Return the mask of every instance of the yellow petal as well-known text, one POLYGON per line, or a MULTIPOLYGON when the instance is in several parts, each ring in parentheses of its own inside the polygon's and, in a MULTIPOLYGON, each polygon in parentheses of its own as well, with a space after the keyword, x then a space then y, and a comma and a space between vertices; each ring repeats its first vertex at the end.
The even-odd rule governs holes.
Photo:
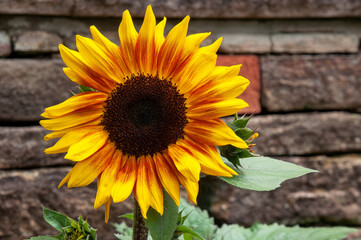
POLYGON ((158 153, 154 158, 154 161, 156 168, 158 176, 164 188, 172 198, 179 207, 180 201, 180 195, 179 182, 173 169, 169 166, 168 162, 162 154, 158 153))
POLYGON ((45 154, 52 154, 56 153, 67 152, 69 148, 69 147, 78 142, 86 135, 93 132, 97 132, 102 130, 102 126, 91 126, 89 127, 84 127, 74 130, 71 131, 66 134, 53 146, 44 150, 45 154))
POLYGON ((148 5, 145 15, 143 23, 139 32, 138 38, 136 43, 135 52, 135 56, 137 60, 140 72, 154 74, 156 57, 155 46, 155 34, 156 20, 154 14, 150 5, 148 5))
POLYGON ((114 200, 115 203, 123 201, 128 198, 131 193, 132 193, 135 183, 137 175, 137 167, 136 160, 134 156, 132 156, 128 158, 127 156, 123 156, 121 161, 125 163, 124 165, 119 172, 116 177, 116 180, 113 187, 111 191, 111 195, 114 200))
POLYGON ((96 132, 92 132, 84 136, 81 140, 74 144, 68 149, 68 153, 66 154, 64 158, 67 159, 74 161, 81 161, 87 158, 93 154, 101 148, 107 142, 108 138, 108 133, 102 130, 96 132))
POLYGON ((82 110, 87 107, 91 105, 99 105, 100 109, 105 101, 109 95, 101 92, 84 92, 71 97, 65 101, 59 104, 46 108, 44 112, 41 116, 47 118, 53 118, 63 116, 71 112, 73 112, 82 109, 82 110))
POLYGON ((167 160, 167 161, 169 165, 173 170, 179 181, 185 188, 186 189, 189 200, 194 203, 197 204, 197 197, 199 189, 199 186, 197 181, 193 181, 183 176, 177 169, 174 164, 174 162, 172 158, 168 155, 164 155, 164 159, 167 160))
POLYGON ((155 40, 156 52, 158 53, 160 49, 160 48, 164 42, 165 39, 164 34, 164 30, 166 23, 166 18, 164 17, 162 21, 157 24, 155 28, 155 40))
POLYGON ((70 179, 71 172, 69 172, 63 179, 58 186, 58 188, 62 187, 67 181, 68 183, 69 177, 70 179))
POLYGON ((236 147, 241 148, 248 148, 248 145, 231 130, 223 121, 219 119, 204 121, 198 120, 193 120, 187 124, 184 130, 187 135, 194 140, 200 143, 216 146, 221 146, 230 144, 236 147))
POLYGON ((189 179, 188 179, 181 174, 180 173, 176 173, 179 180, 182 185, 183 185, 187 192, 188 198, 189 200, 195 204, 197 204, 197 197, 199 190, 199 186, 198 182, 195 182, 189 179))
POLYGON ((247 103, 240 99, 236 98, 218 98, 216 99, 209 99, 188 107, 187 113, 187 117, 201 120, 214 119, 222 117, 231 115, 237 112, 241 109, 249 106, 247 103))
POLYGON ((52 119, 42 120, 38 123, 42 126, 46 129, 51 130, 61 130, 81 125, 89 122, 101 117, 102 113, 103 113, 103 109, 101 108, 102 109, 90 110, 92 111, 77 112, 73 113, 60 117, 52 119))
POLYGON ((76 44, 80 54, 86 60, 88 65, 104 79, 107 79, 104 82, 108 83, 109 87, 114 88, 115 84, 113 83, 118 83, 122 82, 123 73, 114 63, 107 55, 106 51, 100 44, 93 40, 88 38, 77 35, 76 38, 76 44))
POLYGON ((98 43, 104 48, 106 49, 109 58, 113 59, 112 60, 117 66, 122 73, 119 77, 120 78, 131 75, 131 73, 126 64, 121 54, 121 52, 120 47, 109 40, 101 34, 95 26, 91 26, 90 29, 93 39, 98 43))
POLYGON ((135 28, 130 14, 128 10, 127 10, 123 12, 123 15, 122 20, 118 30, 119 34, 120 41, 120 45, 122 56, 127 66, 131 73, 135 73, 139 72, 139 69, 136 61, 135 54, 135 47, 138 35, 138 34, 135 28))
POLYGON ((56 138, 60 138, 64 136, 71 131, 74 130, 84 127, 91 127, 100 125, 101 121, 101 119, 99 118, 92 121, 73 127, 61 130, 54 131, 44 136, 44 140, 47 141, 56 138))
POLYGON ((111 204, 112 199, 110 198, 105 204, 105 223, 108 223, 109 219, 110 206, 111 204))
POLYGON ((218 50, 223 40, 223 38, 221 37, 219 38, 218 38, 215 42, 210 45, 200 48, 201 51, 209 52, 214 53, 216 53, 218 50))
POLYGON ((170 31, 165 40, 159 51, 157 63, 157 69, 160 77, 168 78, 173 71, 178 65, 186 38, 187 30, 188 30, 189 16, 187 16, 170 31))
MULTIPOLYGON (((178 145, 178 143, 177 144, 173 144, 168 147, 168 153, 180 173, 190 180, 198 182, 199 180, 200 171, 201 169, 199 164, 192 154, 182 147, 178 145)), ((184 140, 178 140, 178 142, 181 142, 184 140)))
POLYGON ((99 176, 102 172, 108 165, 112 159, 115 149, 112 144, 106 144, 103 148, 83 161, 77 163, 73 168, 70 173, 70 177, 68 183, 68 188, 75 187, 79 187, 86 186, 93 182, 95 178, 99 176))

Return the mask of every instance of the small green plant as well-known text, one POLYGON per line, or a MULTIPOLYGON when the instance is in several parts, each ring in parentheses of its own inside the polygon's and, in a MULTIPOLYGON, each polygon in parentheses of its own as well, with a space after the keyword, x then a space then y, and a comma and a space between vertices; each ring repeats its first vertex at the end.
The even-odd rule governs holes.
POLYGON ((29 240, 97 240, 96 229, 92 228, 80 215, 78 221, 74 220, 63 214, 43 207, 43 216, 46 222, 50 224, 55 229, 61 233, 55 236, 43 236, 33 237, 29 240))

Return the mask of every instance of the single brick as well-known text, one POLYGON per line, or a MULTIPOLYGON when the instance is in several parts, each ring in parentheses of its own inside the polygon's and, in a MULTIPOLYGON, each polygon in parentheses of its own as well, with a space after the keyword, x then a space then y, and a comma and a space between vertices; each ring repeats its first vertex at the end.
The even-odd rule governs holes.
POLYGON ((249 105, 249 107, 242 109, 239 113, 261 113, 260 94, 260 69, 258 57, 253 55, 239 56, 232 56, 220 55, 217 59, 217 65, 222 66, 229 66, 233 65, 242 64, 242 66, 240 71, 240 75, 246 78, 250 81, 250 85, 247 88, 244 93, 241 94, 240 98, 246 101, 249 105))

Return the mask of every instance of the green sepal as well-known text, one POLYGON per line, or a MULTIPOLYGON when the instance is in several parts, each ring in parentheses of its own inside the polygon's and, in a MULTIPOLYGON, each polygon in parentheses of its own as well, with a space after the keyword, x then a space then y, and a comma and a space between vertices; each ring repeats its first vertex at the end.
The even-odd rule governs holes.
MULTIPOLYGON (((223 146, 218 146, 219 151, 221 156, 227 158, 237 169, 240 165, 239 160, 241 158, 245 158, 259 156, 256 154, 252 152, 249 148, 243 149, 238 148, 231 145, 227 145, 223 146)), ((233 121, 227 124, 235 133, 238 137, 239 137, 248 145, 250 145, 253 140, 252 138, 251 138, 254 133, 255 135, 255 131, 247 127, 247 125, 251 117, 247 117, 243 116, 239 119, 238 114, 235 114, 235 117, 233 121)))
POLYGON ((80 93, 87 92, 96 91, 96 90, 90 87, 79 85, 79 89, 80 93))
POLYGON ((251 128, 243 127, 245 128, 240 128, 235 131, 236 135, 245 141, 251 137, 254 133, 254 130, 250 129, 251 128))

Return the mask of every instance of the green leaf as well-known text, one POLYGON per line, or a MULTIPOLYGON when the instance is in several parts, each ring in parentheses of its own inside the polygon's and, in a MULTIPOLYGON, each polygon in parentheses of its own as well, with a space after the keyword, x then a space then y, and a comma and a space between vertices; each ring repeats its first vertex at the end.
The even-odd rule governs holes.
POLYGON ((177 226, 176 229, 176 233, 179 234, 190 234, 192 236, 196 237, 197 239, 204 240, 204 239, 195 232, 189 228, 185 226, 181 225, 179 226, 177 226))
POLYGON ((132 220, 134 220, 134 214, 132 213, 126 213, 128 214, 124 214, 118 217, 122 217, 132 220))
POLYGON ((282 225, 274 224, 270 225, 256 224, 250 228, 246 229, 237 225, 224 225, 217 230, 215 240, 221 240, 225 239, 230 240, 277 240, 301 239, 314 240, 340 240, 346 237, 348 233, 356 231, 357 229, 342 227, 330 227, 308 228, 302 228, 298 226, 291 227, 287 227, 282 225))
POLYGON ((88 87, 80 85, 79 88, 80 93, 93 91, 97 91, 96 90, 90 87, 88 87))
POLYGON ((251 190, 260 191, 268 191, 273 190, 280 186, 281 183, 286 180, 302 176, 303 175, 318 171, 303 167, 287 162, 266 157, 254 157, 239 159, 240 164, 241 168, 237 169, 234 165, 225 158, 222 157, 223 161, 231 168, 238 173, 238 176, 228 177, 219 177, 223 180, 228 183, 237 187, 251 190))
POLYGON ((118 233, 119 234, 115 234, 116 237, 121 240, 132 240, 132 228, 129 227, 123 222, 119 224, 113 224, 113 225, 118 233))
POLYGON ((151 235, 153 239, 160 240, 168 240, 172 238, 175 229, 177 224, 178 212, 178 207, 176 204, 166 191, 163 191, 164 203, 164 212, 162 216, 153 208, 149 208, 147 215, 147 219, 145 220, 151 235))
POLYGON ((191 229, 204 239, 209 240, 213 239, 214 234, 216 230, 216 226, 214 223, 214 219, 210 217, 209 218, 208 212, 197 207, 191 205, 183 199, 182 198, 180 202, 180 206, 181 210, 183 207, 183 214, 188 215, 183 224, 185 226, 190 228, 191 229))
POLYGON ((62 231, 62 228, 67 226, 67 221, 68 217, 65 215, 61 213, 43 207, 43 216, 46 221, 47 222, 53 227, 60 232, 62 231))

